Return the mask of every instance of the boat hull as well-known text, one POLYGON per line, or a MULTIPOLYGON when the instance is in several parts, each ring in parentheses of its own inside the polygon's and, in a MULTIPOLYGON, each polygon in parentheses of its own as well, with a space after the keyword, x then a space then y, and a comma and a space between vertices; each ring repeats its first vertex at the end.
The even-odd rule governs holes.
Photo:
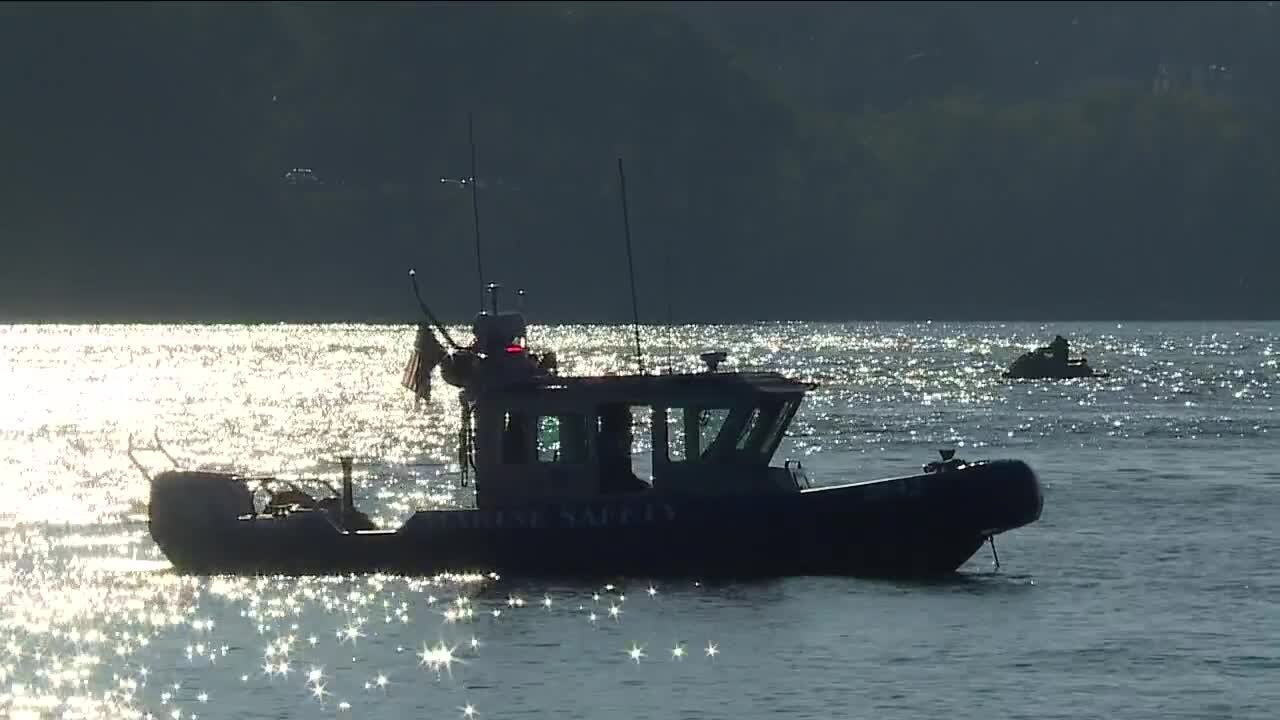
POLYGON ((151 522, 152 536, 178 571, 200 574, 273 574, 302 575, 377 572, 418 575, 446 572, 495 572, 505 576, 561 576, 730 577, 804 575, 927 576, 952 573, 972 557, 988 537, 1037 521, 1044 503, 1038 479, 1025 462, 1002 460, 938 472, 766 496, 703 497, 645 493, 497 510, 419 511, 395 531, 342 532, 321 511, 204 524, 151 522))
POLYGON ((1071 360, 1064 363, 1056 362, 1049 357, 1038 353, 1026 353, 1018 358, 1001 376, 1006 379, 1033 380, 1056 380, 1102 378, 1109 377, 1107 372, 1093 369, 1084 359, 1071 360))

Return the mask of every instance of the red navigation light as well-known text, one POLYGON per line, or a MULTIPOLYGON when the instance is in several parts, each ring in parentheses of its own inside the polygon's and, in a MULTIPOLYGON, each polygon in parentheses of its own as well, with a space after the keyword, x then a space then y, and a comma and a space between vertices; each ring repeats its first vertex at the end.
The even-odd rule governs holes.
POLYGON ((513 344, 512 345, 508 345, 505 349, 506 352, 510 354, 515 354, 523 352, 524 348, 519 345, 513 344))

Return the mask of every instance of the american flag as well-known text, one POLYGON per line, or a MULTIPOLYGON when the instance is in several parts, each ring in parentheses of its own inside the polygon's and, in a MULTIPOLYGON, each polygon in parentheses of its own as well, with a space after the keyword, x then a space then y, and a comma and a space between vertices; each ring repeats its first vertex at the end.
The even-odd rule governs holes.
POLYGON ((405 368, 401 384, 421 399, 430 399, 430 375, 446 354, 445 348, 439 343, 429 324, 419 323, 413 351, 405 368))

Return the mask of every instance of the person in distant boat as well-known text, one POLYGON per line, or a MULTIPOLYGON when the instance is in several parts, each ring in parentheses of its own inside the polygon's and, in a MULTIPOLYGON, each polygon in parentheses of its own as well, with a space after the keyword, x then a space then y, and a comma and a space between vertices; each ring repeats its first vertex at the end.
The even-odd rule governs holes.
POLYGON ((1063 336, 1057 335, 1052 343, 1048 347, 1049 353, 1055 364, 1065 366, 1068 364, 1069 350, 1069 343, 1063 336))

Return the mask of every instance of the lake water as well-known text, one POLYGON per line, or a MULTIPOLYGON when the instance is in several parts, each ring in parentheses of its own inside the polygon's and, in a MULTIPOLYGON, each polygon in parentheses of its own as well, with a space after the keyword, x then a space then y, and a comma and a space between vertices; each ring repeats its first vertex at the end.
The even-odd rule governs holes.
MULTIPOLYGON (((0 712, 9 717, 318 718, 1036 718, 1274 718, 1280 716, 1280 433, 1276 418, 1280 324, 792 324, 645 330, 649 363, 691 368, 702 349, 727 348, 732 368, 771 366, 816 383, 777 459, 800 458, 815 482, 832 483, 915 471, 945 446, 967 459, 1010 456, 1030 461, 1047 489, 1042 521, 998 538, 999 571, 985 548, 952 579, 913 583, 827 578, 716 584, 619 578, 613 586, 548 584, 481 577, 288 579, 194 578, 175 575, 150 540, 145 523, 146 482, 125 456, 130 436, 158 436, 183 465, 337 478, 339 454, 355 455, 358 501, 377 521, 396 524, 415 508, 468 505, 450 464, 458 421, 455 391, 441 383, 420 408, 398 382, 414 336, 408 326, 0 326, 0 469, 6 499, 0 511, 0 712), (1060 383, 1007 383, 998 371, 1022 350, 1047 341, 1064 333, 1109 379, 1060 383)), ((631 369, 629 328, 543 327, 533 329, 533 345, 556 347, 565 373, 631 369)), ((143 459, 155 469, 167 462, 154 452, 143 459)))

